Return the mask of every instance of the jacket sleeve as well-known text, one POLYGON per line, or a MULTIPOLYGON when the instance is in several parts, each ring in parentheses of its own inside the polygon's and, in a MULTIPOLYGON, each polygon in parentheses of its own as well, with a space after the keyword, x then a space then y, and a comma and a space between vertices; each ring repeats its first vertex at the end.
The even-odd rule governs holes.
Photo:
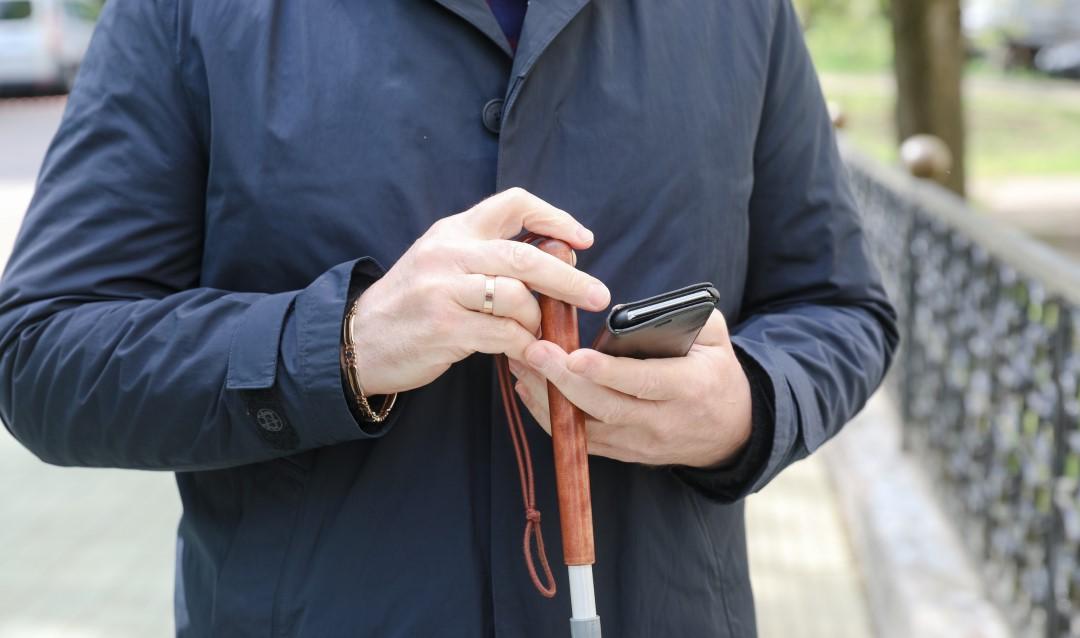
POLYGON ((12 435, 43 460, 54 464, 178 470, 209 469, 261 461, 315 447, 383 434, 393 419, 374 429, 361 427, 352 416, 341 381, 339 357, 340 333, 347 294, 380 275, 382 269, 370 258, 336 265, 303 289, 281 292, 241 292, 200 287, 207 155, 177 65, 174 13, 153 0, 112 0, 107 3, 55 139, 50 148, 0 288, 0 415, 12 435))
POLYGON ((717 500, 733 501, 762 488, 785 467, 813 452, 855 415, 882 380, 898 342, 895 316, 868 252, 824 100, 790 0, 774 0, 777 6, 769 55, 768 78, 754 156, 755 178, 750 204, 749 265, 741 315, 731 334, 735 347, 758 364, 771 383, 773 427, 771 444, 759 467, 743 481, 733 484, 727 471, 681 470, 679 474, 717 500))

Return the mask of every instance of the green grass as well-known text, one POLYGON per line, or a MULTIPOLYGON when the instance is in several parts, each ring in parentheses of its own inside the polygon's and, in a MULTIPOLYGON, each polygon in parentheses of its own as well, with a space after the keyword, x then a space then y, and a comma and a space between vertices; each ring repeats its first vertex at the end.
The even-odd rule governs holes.
POLYGON ((976 86, 969 93, 968 120, 972 149, 971 165, 974 176, 993 177, 1014 174, 1073 174, 1080 178, 1080 99, 1073 100, 1071 105, 1061 100, 1054 100, 1034 90, 1021 94, 976 86))
MULTIPOLYGON (((1080 177, 1080 94, 1066 97, 1047 94, 1029 86, 1010 88, 1008 82, 984 82, 976 78, 968 83, 965 97, 968 143, 968 171, 973 179, 983 179, 1012 176, 1055 175, 1072 175, 1080 177)), ((845 111, 848 120, 847 133, 854 143, 882 161, 894 163, 897 157, 895 128, 893 120, 894 94, 892 86, 886 77, 828 74, 822 77, 826 95, 845 111)))
POLYGON ((805 34, 807 44, 819 69, 831 72, 883 72, 891 69, 892 59, 891 28, 887 20, 875 11, 868 14, 854 14, 832 13, 814 16, 805 34))
MULTIPOLYGON (((1004 73, 981 59, 969 65, 965 96, 968 146, 968 174, 973 179, 989 179, 1009 176, 1080 175, 1080 83, 1048 80, 1029 73, 1004 73)), ((891 76, 892 45, 889 23, 872 2, 853 0, 849 11, 835 10, 813 14, 805 37, 821 77, 827 98, 839 104, 848 116, 848 135, 858 146, 885 162, 896 162, 897 154, 893 117, 894 85, 891 76)))

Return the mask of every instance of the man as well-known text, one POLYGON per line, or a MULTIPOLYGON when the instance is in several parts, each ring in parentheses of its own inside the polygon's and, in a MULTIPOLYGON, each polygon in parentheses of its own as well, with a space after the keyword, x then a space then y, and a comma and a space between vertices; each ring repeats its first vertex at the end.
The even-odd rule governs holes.
MULTIPOLYGON (((4 277, 0 306, 0 410, 11 433, 48 463, 175 470, 184 508, 177 544, 176 625, 180 636, 564 636, 570 607, 564 593, 550 601, 534 592, 521 557, 521 494, 490 352, 513 358, 519 393, 538 423, 545 426, 543 381, 550 380, 589 415, 598 608, 608 636, 754 636, 741 499, 836 433, 879 383, 896 343, 893 315, 870 263, 818 86, 789 0, 677 3, 630 0, 535 0, 531 5, 463 0, 371 2, 229 2, 198 0, 113 0, 107 5, 4 277), (674 360, 619 360, 588 350, 569 356, 535 337, 539 316, 533 289, 580 306, 582 341, 589 344, 609 303, 636 299, 699 281, 713 281, 722 299, 690 355, 674 360), (510 240, 524 229, 563 239, 577 249, 576 269, 510 240)), ((547 435, 530 420, 538 505, 550 517, 557 512, 547 435)), ((548 534, 548 552, 560 556, 558 534, 548 534)))

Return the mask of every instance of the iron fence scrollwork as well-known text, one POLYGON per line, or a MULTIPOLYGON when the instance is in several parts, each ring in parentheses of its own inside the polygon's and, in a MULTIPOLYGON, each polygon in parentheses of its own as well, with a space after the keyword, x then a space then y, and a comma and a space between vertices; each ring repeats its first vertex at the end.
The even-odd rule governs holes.
POLYGON ((1030 239, 986 219, 942 189, 873 163, 845 145, 843 151, 870 248, 882 272, 885 286, 898 311, 904 341, 885 386, 903 409, 905 445, 922 459, 984 575, 986 586, 1021 636, 1080 637, 1080 267, 1030 239))

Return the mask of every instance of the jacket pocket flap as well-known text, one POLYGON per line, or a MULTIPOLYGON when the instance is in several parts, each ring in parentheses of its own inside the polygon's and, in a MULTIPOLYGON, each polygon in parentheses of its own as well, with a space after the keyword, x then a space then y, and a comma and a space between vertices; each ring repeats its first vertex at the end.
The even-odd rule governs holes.
POLYGON ((245 390, 271 388, 275 381, 280 340, 285 319, 296 294, 291 292, 269 295, 251 305, 245 313, 234 335, 230 349, 226 385, 227 390, 245 390))

